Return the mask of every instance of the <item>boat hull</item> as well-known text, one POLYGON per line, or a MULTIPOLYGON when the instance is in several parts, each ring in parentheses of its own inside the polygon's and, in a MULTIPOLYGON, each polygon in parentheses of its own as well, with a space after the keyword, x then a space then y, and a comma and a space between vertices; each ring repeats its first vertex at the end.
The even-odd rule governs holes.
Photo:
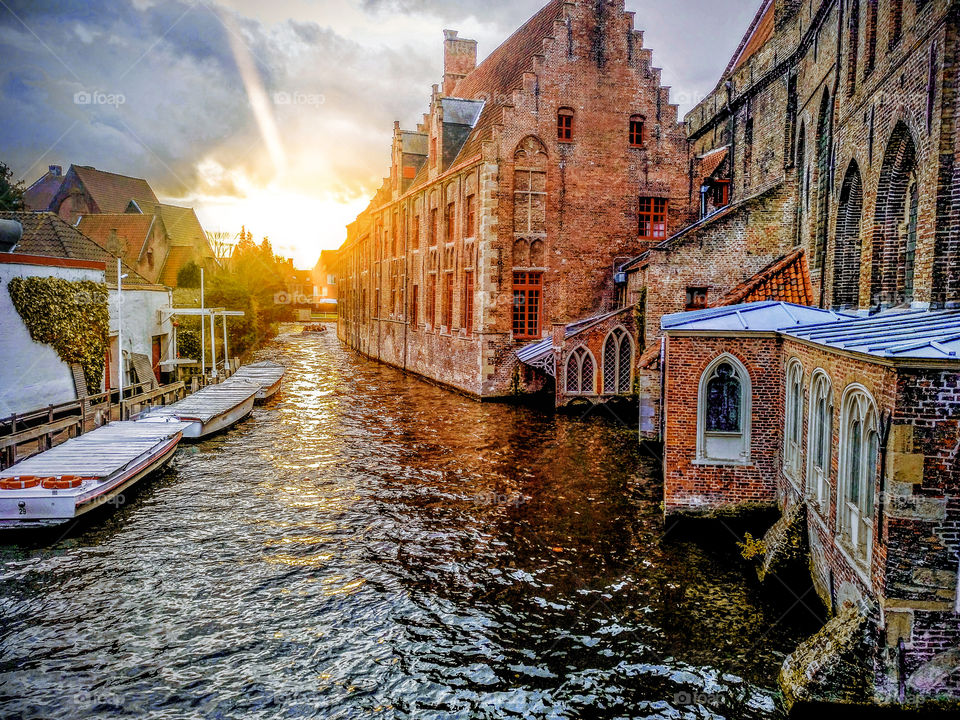
POLYGON ((19 492, 5 490, 0 497, 0 531, 31 530, 57 527, 77 520, 95 509, 123 504, 122 494, 141 480, 168 464, 175 453, 182 436, 178 433, 152 452, 133 461, 129 466, 112 477, 89 488, 84 486, 73 490, 39 490, 19 492))
POLYGON ((193 441, 198 441, 220 432, 224 431, 246 418, 252 411, 256 396, 252 395, 251 397, 234 407, 221 414, 216 416, 205 422, 197 420, 191 422, 191 418, 183 417, 179 419, 184 422, 190 422, 189 426, 184 429, 183 435, 186 440, 193 441))
POLYGON ((261 404, 265 403, 278 393, 282 385, 282 377, 274 383, 258 392, 256 396, 256 403, 261 404))

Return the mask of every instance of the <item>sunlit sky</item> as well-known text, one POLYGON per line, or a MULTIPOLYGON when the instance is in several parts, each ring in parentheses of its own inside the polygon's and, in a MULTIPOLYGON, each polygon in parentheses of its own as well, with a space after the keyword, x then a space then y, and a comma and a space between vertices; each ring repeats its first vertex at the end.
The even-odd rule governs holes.
MULTIPOLYGON (((298 267, 312 268, 322 249, 338 248, 345 238, 345 226, 364 208, 387 172, 393 120, 412 129, 428 106, 430 87, 442 77, 442 28, 451 28, 478 41, 482 59, 540 7, 545 0, 155 0, 0 0, 0 99, 3 109, 0 156, 28 186, 52 165, 80 164, 147 179, 163 201, 195 207, 206 230, 237 233, 244 224, 258 239, 268 235, 279 253, 294 258, 298 267), (84 91, 93 101, 83 104, 74 101, 84 91)), ((713 87, 759 5, 759 0, 717 3, 713 0, 626 0, 658 65, 683 113, 713 87)))

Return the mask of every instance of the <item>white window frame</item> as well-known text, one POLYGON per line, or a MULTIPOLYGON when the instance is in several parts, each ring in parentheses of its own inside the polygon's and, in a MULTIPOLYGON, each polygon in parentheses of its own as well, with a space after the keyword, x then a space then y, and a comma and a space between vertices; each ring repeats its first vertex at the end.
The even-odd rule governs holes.
POLYGON ((623 325, 618 325, 607 334, 602 345, 602 395, 629 395, 632 391, 635 373, 634 362, 635 354, 632 337, 623 325), (616 388, 614 392, 607 392, 607 354, 608 344, 612 339, 617 342, 613 349, 614 355, 614 384, 616 388), (630 371, 627 388, 624 390, 620 388, 620 379, 619 375, 620 361, 625 348, 629 355, 630 371), (622 333, 618 338, 617 334, 618 331, 622 333))
POLYGON ((786 382, 785 395, 785 430, 783 440, 783 460, 785 474, 791 479, 798 490, 801 476, 803 433, 803 419, 804 369, 799 359, 791 358, 788 362, 785 377, 786 382))
POLYGON ((834 409, 832 383, 829 375, 821 368, 816 368, 811 379, 808 412, 807 454, 807 498, 814 500, 822 508, 828 507, 830 495, 830 484, 833 448, 833 415, 834 409), (825 467, 817 467, 817 439, 821 431, 822 420, 826 422, 825 467), (821 396, 824 400, 825 417, 820 419, 816 408, 821 396))
POLYGON ((876 403, 871 393, 862 385, 854 382, 845 389, 841 404, 839 454, 840 468, 837 493, 837 509, 836 516, 838 541, 842 543, 855 561, 861 564, 868 574, 871 566, 874 536, 874 516, 876 512, 876 485, 878 477, 879 451, 879 419, 876 403), (850 436, 853 424, 857 420, 861 421, 860 477, 856 479, 860 485, 859 499, 856 504, 849 499, 852 477, 851 459, 849 450, 850 436), (876 453, 871 453, 870 433, 876 434, 876 453), (864 517, 868 496, 871 511, 869 518, 864 517))
POLYGON ((752 380, 747 368, 739 359, 728 353, 723 353, 710 362, 701 375, 698 392, 697 423, 697 464, 708 465, 751 465, 752 407, 752 380), (706 432, 708 384, 721 364, 730 364, 734 369, 740 382, 740 432, 706 432))
POLYGON ((571 395, 591 396, 596 394, 597 371, 598 371, 596 360, 589 349, 586 346, 581 344, 572 350, 567 356, 564 363, 564 394, 571 395), (577 364, 577 374, 579 390, 573 391, 569 390, 569 383, 568 379, 569 371, 569 364, 571 359, 578 355, 577 364), (593 372, 589 379, 589 389, 584 390, 583 363, 586 356, 592 360, 593 372))

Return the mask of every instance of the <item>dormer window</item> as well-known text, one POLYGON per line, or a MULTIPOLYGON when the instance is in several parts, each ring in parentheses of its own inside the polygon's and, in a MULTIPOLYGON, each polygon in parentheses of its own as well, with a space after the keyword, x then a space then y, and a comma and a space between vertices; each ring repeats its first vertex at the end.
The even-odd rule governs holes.
POLYGON ((644 118, 640 115, 635 115, 630 118, 629 125, 629 141, 631 147, 642 147, 644 139, 643 133, 644 127, 644 118))
POLYGON ((573 138, 573 127, 574 111, 570 108, 560 108, 558 112, 557 129, 558 127, 558 140, 561 142, 572 142, 573 138))

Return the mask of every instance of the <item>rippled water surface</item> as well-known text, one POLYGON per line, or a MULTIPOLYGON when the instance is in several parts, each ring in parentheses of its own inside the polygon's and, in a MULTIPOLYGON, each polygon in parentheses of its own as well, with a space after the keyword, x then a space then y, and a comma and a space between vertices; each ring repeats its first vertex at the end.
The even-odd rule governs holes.
POLYGON ((768 717, 776 711, 775 677, 784 655, 817 624, 810 612, 764 596, 736 556, 733 536, 722 526, 698 540, 662 531, 659 471, 638 446, 635 433, 605 419, 579 420, 511 406, 476 403, 343 351, 332 332, 319 336, 283 335, 260 355, 288 366, 283 394, 239 427, 196 446, 183 446, 168 469, 144 482, 125 505, 67 534, 0 547, 0 716, 58 718, 361 718, 521 718, 768 717))

